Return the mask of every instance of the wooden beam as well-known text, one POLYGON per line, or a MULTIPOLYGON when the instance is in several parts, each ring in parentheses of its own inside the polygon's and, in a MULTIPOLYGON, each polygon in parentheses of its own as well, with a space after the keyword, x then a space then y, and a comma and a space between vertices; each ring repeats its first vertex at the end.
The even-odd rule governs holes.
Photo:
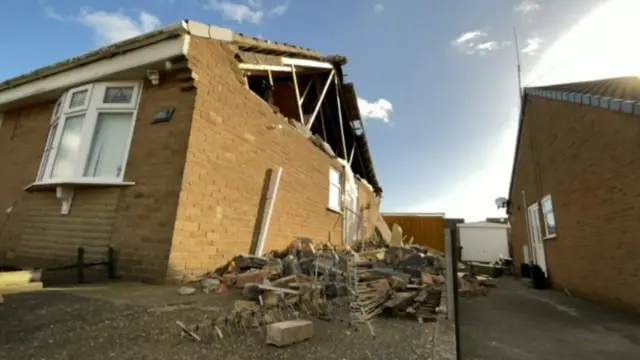
POLYGON ((291 70, 293 75, 293 79, 296 96, 298 107, 300 119, 300 121, 303 125, 305 123, 303 114, 302 105, 299 88, 297 78, 296 70, 295 65, 291 65, 291 70))
POLYGON ((336 70, 332 70, 319 97, 315 108, 309 120, 309 125, 308 123, 306 127, 310 129, 314 121, 323 102, 332 79, 333 79, 336 70))
POLYGON ((347 160, 347 152, 345 139, 343 122, 342 113, 342 108, 341 104, 339 87, 338 78, 337 76, 334 76, 334 81, 336 89, 336 95, 338 115, 340 128, 341 137, 342 141, 343 159, 347 160))
POLYGON ((292 70, 290 66, 274 65, 257 64, 247 63, 240 63, 238 65, 241 70, 265 71, 267 71, 291 72, 292 70))
POLYGON ((317 61, 313 60, 301 59, 282 57, 281 60, 284 65, 291 65, 295 66, 308 67, 326 69, 333 69, 333 65, 329 63, 325 62, 317 61))

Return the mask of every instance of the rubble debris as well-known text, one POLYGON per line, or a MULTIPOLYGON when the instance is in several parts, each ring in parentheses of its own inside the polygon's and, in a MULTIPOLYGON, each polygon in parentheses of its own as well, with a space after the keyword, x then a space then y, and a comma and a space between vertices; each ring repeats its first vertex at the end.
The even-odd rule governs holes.
POLYGON ((458 272, 458 292, 459 296, 469 297, 472 296, 483 296, 488 294, 488 287, 495 287, 495 283, 492 283, 490 278, 485 276, 478 276, 468 273, 462 273, 458 272))
MULTIPOLYGON (((247 332, 253 329, 263 332, 262 326, 266 326, 267 343, 282 346, 309 338, 313 335, 312 319, 331 321, 344 310, 349 312, 348 322, 351 326, 366 325, 375 337, 372 319, 382 313, 389 315, 409 316, 420 322, 435 318, 439 312, 444 283, 444 260, 442 255, 416 245, 389 244, 375 235, 371 238, 359 240, 339 250, 330 244, 316 246, 310 238, 297 238, 283 251, 272 251, 262 256, 238 255, 223 267, 203 277, 200 282, 204 292, 232 289, 242 292, 243 300, 235 300, 232 309, 222 310, 211 319, 196 327, 212 329, 219 339, 238 331, 247 332), (287 339, 286 331, 297 333, 310 332, 301 338, 287 339)), ((394 225, 393 238, 402 238, 401 229, 394 225)), ((490 280, 479 280, 474 275, 471 287, 490 280)), ((188 292, 192 293, 196 290, 191 288, 188 292)))
POLYGON ((389 242, 390 245, 396 245, 394 246, 402 245, 403 237, 403 232, 401 227, 397 224, 393 224, 391 228, 391 234, 389 242))
POLYGON ((266 340, 267 344, 274 345, 280 347, 287 346, 313 338, 314 330, 313 322, 306 320, 290 320, 271 324, 267 326, 267 335, 266 340))
POLYGON ((221 283, 220 279, 216 278, 204 278, 200 280, 200 282, 203 292, 207 293, 212 291, 216 291, 220 288, 221 284, 221 283))
POLYGON ((193 287, 187 286, 183 286, 178 289, 178 294, 183 295, 191 295, 195 293, 196 291, 197 290, 193 287))

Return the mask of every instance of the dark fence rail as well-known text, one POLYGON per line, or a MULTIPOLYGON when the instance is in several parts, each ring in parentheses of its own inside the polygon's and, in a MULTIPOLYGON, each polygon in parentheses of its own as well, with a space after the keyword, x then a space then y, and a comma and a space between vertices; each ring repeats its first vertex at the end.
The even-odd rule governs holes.
POLYGON ((76 269, 77 279, 77 283, 81 284, 85 282, 85 278, 84 273, 86 268, 100 266, 106 266, 107 270, 107 275, 109 279, 117 279, 116 259, 114 247, 109 247, 107 251, 107 260, 99 262, 85 262, 85 251, 84 247, 78 247, 77 252, 76 263, 68 265, 44 269, 47 271, 67 270, 76 269))

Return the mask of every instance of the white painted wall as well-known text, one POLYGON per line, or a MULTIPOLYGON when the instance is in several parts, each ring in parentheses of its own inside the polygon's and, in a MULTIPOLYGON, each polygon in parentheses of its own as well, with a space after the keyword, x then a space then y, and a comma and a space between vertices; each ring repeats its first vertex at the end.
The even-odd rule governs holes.
POLYGON ((498 260, 499 256, 509 257, 508 238, 508 230, 509 226, 505 224, 499 224, 483 222, 471 223, 458 224, 460 243, 462 247, 462 261, 492 262, 498 260))

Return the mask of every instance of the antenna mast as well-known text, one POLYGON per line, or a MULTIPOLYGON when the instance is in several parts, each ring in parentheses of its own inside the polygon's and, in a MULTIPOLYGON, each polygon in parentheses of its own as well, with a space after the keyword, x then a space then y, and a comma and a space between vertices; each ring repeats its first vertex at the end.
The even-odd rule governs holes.
POLYGON ((522 94, 521 73, 521 67, 519 51, 518 40, 516 29, 514 25, 513 29, 515 44, 516 55, 517 63, 517 72, 518 90, 520 101, 522 107, 522 94))

